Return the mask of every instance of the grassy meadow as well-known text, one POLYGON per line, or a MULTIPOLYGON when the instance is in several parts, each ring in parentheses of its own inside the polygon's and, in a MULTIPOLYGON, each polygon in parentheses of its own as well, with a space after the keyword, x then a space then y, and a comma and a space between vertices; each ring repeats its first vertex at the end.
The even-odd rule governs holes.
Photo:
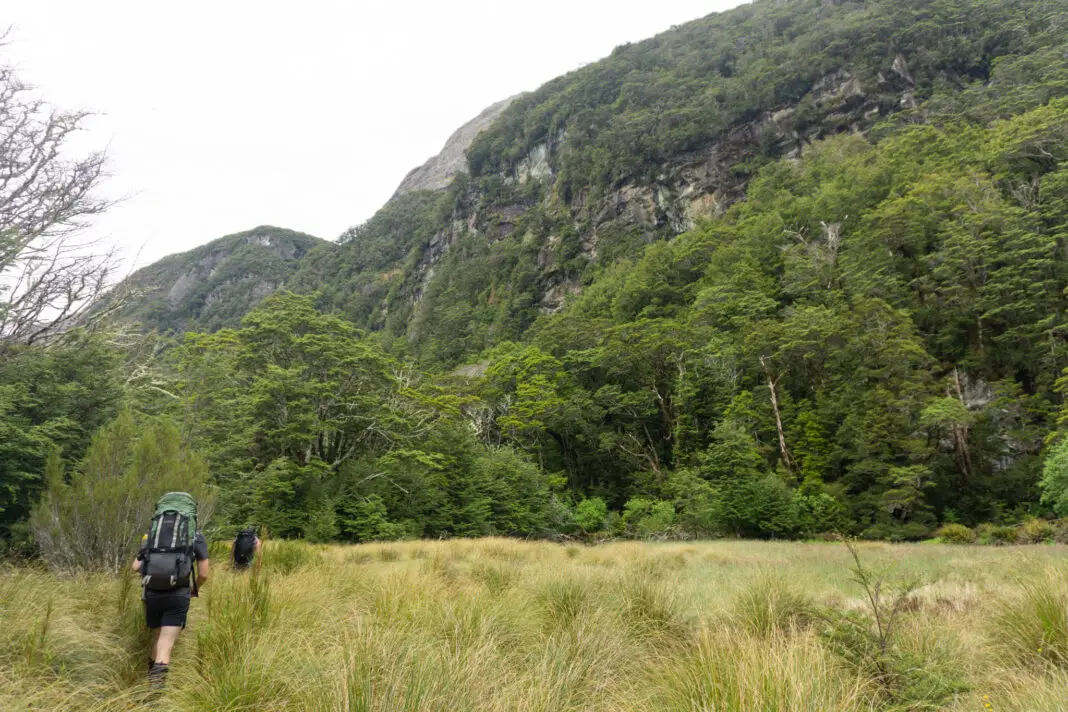
POLYGON ((893 563, 893 573, 865 589, 854 580, 851 554, 843 544, 735 542, 605 544, 595 547, 489 539, 327 547, 269 541, 259 574, 232 574, 217 557, 211 581, 192 606, 189 626, 178 643, 166 691, 154 694, 145 684, 146 640, 136 582, 102 576, 65 580, 33 567, 0 570, 0 710, 181 710, 213 712, 245 710, 404 711, 723 710, 1068 710, 1068 566, 1063 545, 989 547, 863 544, 857 550, 868 573, 893 563), (906 599, 894 595, 896 583, 923 579, 924 584, 906 599))

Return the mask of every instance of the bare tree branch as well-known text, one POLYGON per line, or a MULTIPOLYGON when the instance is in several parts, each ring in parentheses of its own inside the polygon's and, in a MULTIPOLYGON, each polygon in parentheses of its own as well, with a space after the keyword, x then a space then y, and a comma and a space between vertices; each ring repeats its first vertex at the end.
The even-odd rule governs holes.
MULTIPOLYGON (((35 96, 32 88, 21 82, 10 67, 0 65, 0 343, 47 343, 84 317, 92 301, 107 288, 117 261, 113 250, 102 249, 97 242, 79 237, 93 218, 108 209, 113 202, 97 197, 96 191, 105 176, 106 155, 101 151, 79 158, 71 158, 68 143, 90 114, 82 111, 66 112, 51 107, 35 96)), ((0 33, 1 48, 7 33, 0 33)))

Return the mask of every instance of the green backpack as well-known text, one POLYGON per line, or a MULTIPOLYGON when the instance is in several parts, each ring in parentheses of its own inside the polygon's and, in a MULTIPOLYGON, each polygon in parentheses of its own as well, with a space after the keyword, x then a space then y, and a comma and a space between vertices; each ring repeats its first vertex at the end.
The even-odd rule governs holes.
POLYGON ((142 583, 147 588, 160 591, 170 590, 190 584, 195 559, 194 544, 198 525, 196 500, 186 492, 169 492, 159 499, 147 535, 146 548, 142 565, 142 583))

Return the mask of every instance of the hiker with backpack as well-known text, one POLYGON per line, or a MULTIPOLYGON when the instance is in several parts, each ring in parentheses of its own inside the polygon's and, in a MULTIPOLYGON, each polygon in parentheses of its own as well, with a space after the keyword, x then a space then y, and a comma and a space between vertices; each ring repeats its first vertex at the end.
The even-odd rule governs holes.
POLYGON ((231 557, 234 568, 240 570, 249 568, 256 555, 260 554, 261 542, 257 536, 253 527, 249 527, 238 533, 232 545, 231 557))
POLYGON ((185 492, 170 492, 160 498, 147 533, 143 536, 140 549, 132 565, 133 570, 141 574, 146 623, 152 634, 152 646, 148 663, 149 681, 155 686, 163 686, 168 671, 173 647, 181 630, 185 627, 191 597, 198 595, 199 588, 208 580, 208 547, 205 539, 198 529, 196 500, 185 492))

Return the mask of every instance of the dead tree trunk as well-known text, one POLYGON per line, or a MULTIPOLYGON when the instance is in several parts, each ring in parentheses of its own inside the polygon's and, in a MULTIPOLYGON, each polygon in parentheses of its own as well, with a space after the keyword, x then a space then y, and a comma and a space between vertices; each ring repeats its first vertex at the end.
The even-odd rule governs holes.
MULTIPOLYGON (((968 423, 953 423, 951 428, 958 465, 966 480, 970 479, 973 470, 968 439, 968 423)), ((959 372, 955 366, 953 373, 954 379, 953 383, 956 395, 962 405, 967 408, 963 394, 959 372)))
POLYGON ((779 377, 773 377, 769 368, 765 356, 759 358, 767 379, 771 402, 776 422, 781 457, 786 468, 791 474, 795 474, 795 467, 787 445, 780 411, 778 401, 776 388, 779 377))

